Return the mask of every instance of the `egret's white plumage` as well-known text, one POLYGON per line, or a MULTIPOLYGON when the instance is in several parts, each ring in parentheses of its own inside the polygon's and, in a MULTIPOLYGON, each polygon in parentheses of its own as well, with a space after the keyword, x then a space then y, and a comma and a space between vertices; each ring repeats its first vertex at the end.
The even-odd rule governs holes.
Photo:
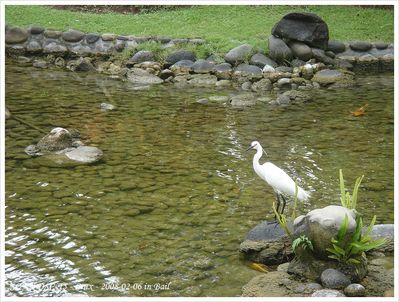
MULTIPOLYGON (((267 162, 262 165, 258 162, 262 156, 264 150, 258 141, 253 141, 248 149, 256 149, 256 153, 253 158, 253 167, 256 173, 259 177, 265 181, 273 188, 277 195, 285 194, 286 195, 295 196, 296 187, 295 183, 292 179, 288 174, 278 167, 272 163, 267 162)), ((297 196, 298 200, 302 201, 308 199, 310 196, 310 194, 300 187, 298 185, 298 191, 297 196)))

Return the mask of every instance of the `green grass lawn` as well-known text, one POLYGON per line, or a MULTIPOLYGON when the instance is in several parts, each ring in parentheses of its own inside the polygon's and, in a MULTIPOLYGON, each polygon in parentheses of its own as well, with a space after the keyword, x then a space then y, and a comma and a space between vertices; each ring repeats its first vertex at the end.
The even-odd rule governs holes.
POLYGON ((72 28, 87 32, 111 33, 142 36, 152 35, 157 36, 182 37, 200 37, 209 41, 215 51, 222 53, 242 43, 248 43, 262 50, 267 50, 267 38, 270 34, 273 25, 289 12, 311 12, 320 16, 328 24, 330 32, 330 39, 345 41, 360 40, 394 42, 394 10, 368 9, 350 6, 286 6, 279 5, 257 6, 199 6, 171 11, 159 11, 145 14, 127 15, 111 13, 103 14, 84 13, 53 9, 45 6, 32 5, 28 6, 14 5, 7 5, 5 12, 6 22, 11 25, 27 26, 32 24, 42 26, 50 29, 65 30, 72 28))

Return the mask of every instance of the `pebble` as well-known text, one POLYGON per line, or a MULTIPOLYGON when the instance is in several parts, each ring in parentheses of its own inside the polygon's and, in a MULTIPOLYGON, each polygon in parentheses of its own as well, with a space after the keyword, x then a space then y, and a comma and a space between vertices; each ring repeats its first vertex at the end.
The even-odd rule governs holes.
POLYGON ((322 289, 314 292, 311 296, 312 297, 345 297, 345 295, 340 292, 341 291, 330 289, 322 289))
POLYGON ((351 297, 361 297, 365 295, 365 289, 363 285, 355 283, 348 285, 344 290, 345 295, 351 297))

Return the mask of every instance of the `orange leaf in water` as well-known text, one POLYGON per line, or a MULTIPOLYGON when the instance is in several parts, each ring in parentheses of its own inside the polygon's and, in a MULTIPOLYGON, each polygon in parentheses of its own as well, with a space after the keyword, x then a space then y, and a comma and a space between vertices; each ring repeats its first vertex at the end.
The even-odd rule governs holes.
POLYGON ((355 116, 356 117, 364 115, 367 107, 368 106, 367 102, 366 104, 355 111, 351 112, 352 116, 355 116))
POLYGON ((251 262, 249 263, 249 267, 255 270, 265 273, 269 272, 269 267, 264 264, 261 263, 251 262))

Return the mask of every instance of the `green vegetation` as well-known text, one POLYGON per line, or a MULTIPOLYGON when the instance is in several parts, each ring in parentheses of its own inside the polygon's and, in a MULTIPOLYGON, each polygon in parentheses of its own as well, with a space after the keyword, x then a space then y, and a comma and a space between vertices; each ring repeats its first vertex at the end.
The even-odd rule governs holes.
POLYGON ((376 220, 376 216, 374 216, 364 235, 362 234, 363 222, 361 215, 357 215, 356 222, 356 228, 349 241, 348 241, 346 236, 348 229, 348 216, 346 215, 344 220, 340 228, 336 237, 331 239, 332 248, 327 248, 327 250, 330 254, 328 257, 336 260, 342 263, 349 264, 354 264, 356 265, 361 263, 361 258, 364 257, 364 252, 365 252, 378 247, 385 243, 385 239, 383 238, 377 240, 373 240, 370 235, 371 232, 376 220))
POLYGON ((349 192, 345 192, 345 185, 343 176, 342 169, 339 170, 340 187, 341 195, 340 199, 341 201, 341 205, 349 209, 356 209, 358 192, 359 187, 364 177, 364 175, 361 176, 356 179, 355 184, 352 195, 352 197, 349 192))
POLYGON ((276 208, 275 202, 274 201, 272 207, 276 217, 277 221, 288 236, 292 238, 292 233, 289 227, 286 219, 284 215, 278 212, 276 208))
POLYGON ((141 36, 168 36, 174 38, 190 38, 199 37, 207 40, 210 44, 209 49, 202 49, 197 51, 220 53, 225 53, 230 49, 242 43, 248 43, 252 45, 258 50, 267 51, 267 39, 273 26, 277 22, 286 14, 293 11, 310 12, 315 13, 325 20, 329 27, 331 39, 343 41, 360 40, 393 42, 394 36, 394 10, 389 10, 351 6, 291 6, 275 5, 261 6, 257 5, 245 6, 193 6, 189 8, 174 10, 163 10, 138 14, 121 14, 111 13, 101 14, 74 12, 54 9, 46 6, 34 5, 27 6, 21 5, 7 5, 5 12, 6 22, 11 25, 26 26, 34 24, 57 30, 77 29, 86 32, 111 33, 141 36))
POLYGON ((292 248, 295 254, 298 256, 297 249, 300 247, 305 250, 308 250, 313 251, 313 245, 311 241, 307 236, 303 235, 294 240, 292 243, 292 248))

